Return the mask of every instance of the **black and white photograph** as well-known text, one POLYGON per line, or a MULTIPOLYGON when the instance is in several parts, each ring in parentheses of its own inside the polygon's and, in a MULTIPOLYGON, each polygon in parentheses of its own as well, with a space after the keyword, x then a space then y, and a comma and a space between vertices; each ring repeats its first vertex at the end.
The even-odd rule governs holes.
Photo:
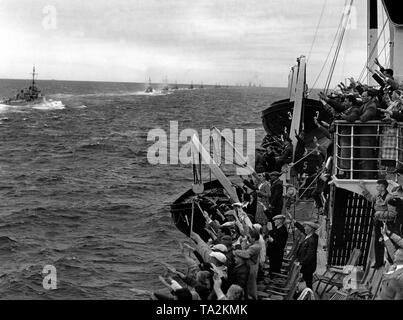
MULTIPOLYGON (((372 300, 403 300, 403 15, 397 1, 389 0, 84 0, 0 0, 0 300, 116 300, 145 301, 141 308, 155 319, 216 318, 223 315, 234 317, 257 315, 280 301, 316 300, 314 309, 324 300, 349 300, 348 304, 372 300)), ((305 302, 286 302, 292 304, 303 306, 305 302)))

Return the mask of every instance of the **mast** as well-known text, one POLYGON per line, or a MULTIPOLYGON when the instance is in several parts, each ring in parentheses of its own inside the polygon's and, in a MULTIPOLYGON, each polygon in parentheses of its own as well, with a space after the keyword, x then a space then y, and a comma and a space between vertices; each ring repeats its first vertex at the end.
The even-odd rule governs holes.
POLYGON ((394 78, 400 83, 403 79, 403 20, 399 6, 400 1, 392 0, 382 0, 385 10, 387 14, 390 26, 390 66, 388 66, 394 70, 394 78))
POLYGON ((32 85, 35 86, 35 75, 39 75, 36 73, 35 72, 35 66, 33 66, 33 72, 31 73, 32 75, 32 85))
MULTIPOLYGON (((291 97, 294 101, 292 120, 289 135, 292 141, 294 154, 297 143, 297 139, 295 134, 295 130, 298 135, 301 129, 301 124, 303 117, 303 100, 305 96, 306 72, 306 63, 305 56, 302 56, 297 59, 298 65, 296 69, 293 69, 293 84, 295 83, 295 94, 291 97)), ((293 92, 290 93, 293 94, 293 92)))
POLYGON ((200 154, 201 160, 208 165, 210 169, 222 185, 227 192, 231 199, 233 203, 239 202, 239 199, 237 195, 236 191, 231 182, 225 175, 219 167, 217 163, 211 157, 208 151, 204 147, 201 143, 196 134, 194 134, 191 139, 193 147, 191 152, 194 154, 200 154))
MULTIPOLYGON (((378 48, 377 44, 378 32, 378 19, 377 0, 367 0, 367 39, 368 43, 367 48, 367 56, 368 66, 372 68, 374 58, 378 57, 378 48)), ((368 73, 367 78, 367 84, 375 86, 376 82, 372 77, 370 73, 368 73)))

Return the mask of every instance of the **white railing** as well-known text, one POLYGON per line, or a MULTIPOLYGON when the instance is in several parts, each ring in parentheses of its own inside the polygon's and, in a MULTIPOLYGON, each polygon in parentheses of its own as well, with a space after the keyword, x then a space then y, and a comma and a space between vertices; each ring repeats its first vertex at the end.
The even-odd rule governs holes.
POLYGON ((335 151, 334 161, 335 175, 338 179, 351 180, 363 179, 368 180, 373 180, 383 177, 387 174, 392 174, 397 165, 403 166, 403 123, 398 123, 394 126, 389 122, 371 121, 363 123, 359 122, 350 123, 345 121, 336 121, 335 126, 334 151, 335 151))

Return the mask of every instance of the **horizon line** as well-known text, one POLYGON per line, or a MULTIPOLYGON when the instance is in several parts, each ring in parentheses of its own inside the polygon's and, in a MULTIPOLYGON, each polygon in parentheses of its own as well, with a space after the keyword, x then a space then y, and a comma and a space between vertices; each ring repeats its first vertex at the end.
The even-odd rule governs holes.
MULTIPOLYGON (((128 83, 143 84, 141 83, 147 84, 148 82, 120 81, 95 80, 73 80, 53 79, 35 79, 35 81, 56 81, 77 82, 93 82, 114 83, 128 83)), ((13 80, 30 81, 33 79, 29 78, 25 79, 19 78, 0 78, 0 80, 13 80)), ((234 87, 249 87, 249 85, 247 84, 241 86, 237 85, 223 84, 218 84, 222 87, 227 87, 225 86, 234 87)), ((261 85, 260 87, 263 88, 284 88, 286 89, 288 87, 282 86, 267 86, 261 85)), ((217 84, 218 83, 212 84, 202 82, 203 86, 216 86, 217 84)), ((151 84, 164 84, 166 83, 160 82, 151 82, 151 84)), ((189 85, 192 83, 177 83, 179 85, 189 85)), ((195 86, 199 86, 202 84, 198 84, 193 82, 194 87, 195 86)), ((259 88, 259 85, 255 85, 257 86, 251 86, 251 88, 259 88)), ((176 83, 167 83, 170 85, 175 85, 176 83)))

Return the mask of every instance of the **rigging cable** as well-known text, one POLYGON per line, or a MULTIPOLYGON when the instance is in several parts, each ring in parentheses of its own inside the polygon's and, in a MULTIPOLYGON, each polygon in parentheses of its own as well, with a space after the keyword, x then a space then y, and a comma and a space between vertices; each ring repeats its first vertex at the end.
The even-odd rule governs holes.
MULTIPOLYGON (((322 67, 311 88, 308 94, 310 94, 320 77, 326 65, 332 51, 334 45, 339 34, 340 30, 343 20, 344 16, 344 12, 343 12, 335 35, 333 39, 332 44, 330 48, 324 63, 323 63, 322 67)), ((345 4, 344 6, 345 8, 348 0, 345 0, 345 4)))
POLYGON ((371 59, 374 53, 375 49, 376 47, 377 49, 377 45, 385 29, 387 22, 387 20, 386 20, 380 33, 381 34, 379 34, 374 46, 369 55, 366 62, 365 61, 364 66, 362 70, 358 79, 358 81, 362 81, 360 80, 363 79, 363 76, 365 72, 366 68, 368 65, 368 63, 371 59))
POLYGON ((335 53, 327 80, 325 84, 325 94, 326 94, 330 86, 331 81, 334 73, 335 68, 338 58, 340 50, 347 27, 349 20, 351 12, 351 10, 354 0, 351 0, 349 5, 347 14, 346 15, 346 19, 343 21, 345 22, 341 32, 337 47, 335 53))
POLYGON ((307 64, 310 58, 313 47, 317 37, 319 27, 322 20, 322 19, 327 2, 327 0, 325 0, 323 4, 323 5, 319 19, 318 23, 316 27, 315 33, 312 44, 311 45, 310 51, 309 51, 307 59, 307 64))
MULTIPOLYGON (((385 48, 386 50, 386 45, 387 45, 389 41, 387 43, 386 41, 381 51, 379 52, 378 57, 381 56, 382 52, 384 52, 385 50, 385 54, 386 54, 385 48)), ((364 72, 363 79, 365 79, 368 74, 369 71, 366 68, 366 72, 364 72)), ((387 65, 390 63, 387 60, 389 59, 386 59, 385 61, 385 65, 387 65)))

